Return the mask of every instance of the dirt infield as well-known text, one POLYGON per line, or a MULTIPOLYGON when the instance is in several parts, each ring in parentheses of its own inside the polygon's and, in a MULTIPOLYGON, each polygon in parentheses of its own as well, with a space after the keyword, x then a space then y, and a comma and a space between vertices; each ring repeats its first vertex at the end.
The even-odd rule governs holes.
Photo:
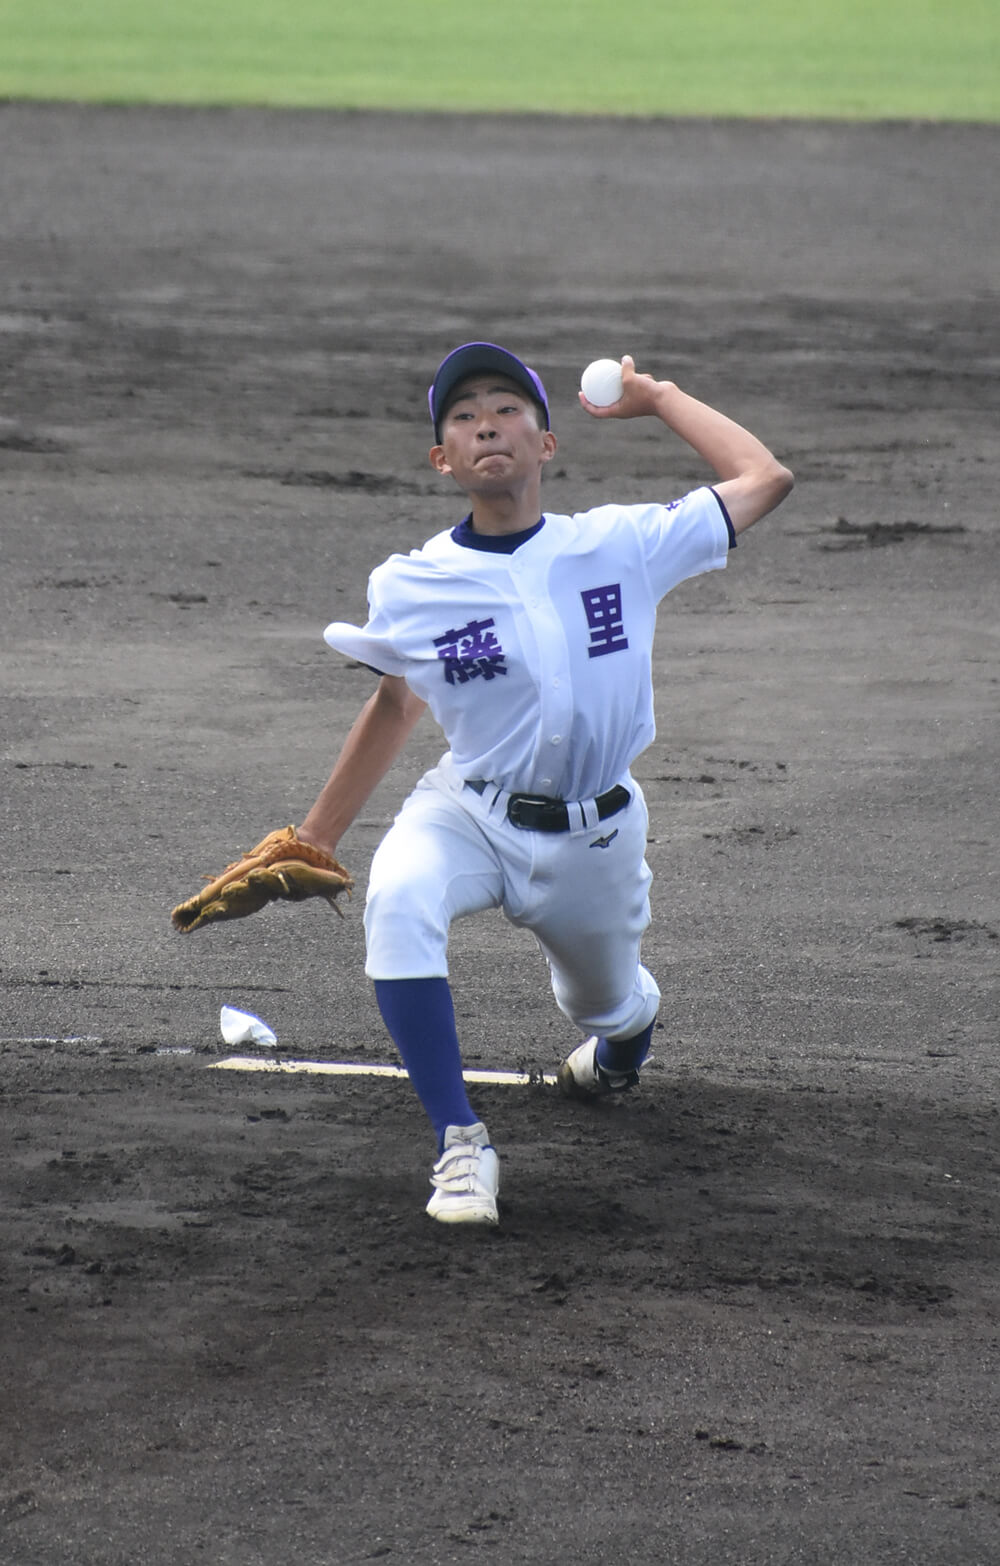
MULTIPOLYGON (((0 1557, 6 1566, 349 1566, 368 1561, 661 1566, 989 1566, 1000 1538, 997 733, 1000 209, 983 182, 1000 157, 1000 132, 956 127, 608 123, 93 110, 0 105, 0 430, 3 818, 0 1211, 2 1314, 0 1557), (656 655, 659 737, 635 769, 651 802, 655 916, 645 953, 665 995, 653 1061, 637 1094, 589 1113, 540 1085, 475 1090, 503 1159, 503 1223, 497 1234, 443 1232, 423 1215, 432 1139, 405 1082, 217 1071, 221 1005, 257 1012, 279 1035, 270 1059, 393 1061, 362 968, 361 906, 284 908, 183 938, 168 911, 241 846, 305 813, 372 678, 323 646, 327 620, 362 617, 368 569, 460 516, 455 497, 426 464, 425 383, 444 351, 475 335, 506 341, 545 375, 562 446, 545 482, 551 509, 681 493, 704 477, 685 449, 646 422, 594 427, 573 404, 577 373, 590 357, 625 352, 748 423, 796 470, 797 490, 718 573, 677 589, 662 612, 656 655)), ((455 931, 452 979, 469 1066, 552 1070, 570 1044, 531 941, 496 917, 455 931)), ((442 747, 428 720, 341 849, 360 880, 401 793, 442 747)))

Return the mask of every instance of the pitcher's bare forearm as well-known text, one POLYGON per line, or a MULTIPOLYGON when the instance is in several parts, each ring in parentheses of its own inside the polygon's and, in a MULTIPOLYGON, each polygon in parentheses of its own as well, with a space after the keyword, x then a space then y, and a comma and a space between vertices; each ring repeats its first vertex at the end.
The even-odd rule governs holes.
POLYGON ((402 678, 382 675, 378 688, 366 703, 348 734, 329 779, 298 830, 301 838, 333 854, 341 838, 403 749, 426 704, 411 692, 402 678))
POLYGON ((739 533, 776 507, 790 491, 794 482, 792 474, 757 437, 726 415, 684 392, 672 382, 662 382, 657 385, 655 407, 657 416, 713 468, 721 482, 714 486, 727 509, 735 532, 739 533))
POLYGON ((654 412, 663 422, 711 465, 722 481, 736 478, 753 467, 775 462, 774 457, 759 439, 726 415, 685 392, 673 382, 665 381, 657 384, 654 396, 654 412))

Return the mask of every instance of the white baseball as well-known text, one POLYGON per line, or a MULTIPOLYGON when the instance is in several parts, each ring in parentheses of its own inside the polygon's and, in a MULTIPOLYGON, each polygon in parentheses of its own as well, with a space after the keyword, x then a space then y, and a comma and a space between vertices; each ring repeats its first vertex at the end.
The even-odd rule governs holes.
POLYGON ((602 407, 610 406, 621 398, 623 390, 622 368, 620 362, 610 359, 598 359, 589 364, 583 372, 581 379, 581 389, 587 400, 595 406, 602 407))

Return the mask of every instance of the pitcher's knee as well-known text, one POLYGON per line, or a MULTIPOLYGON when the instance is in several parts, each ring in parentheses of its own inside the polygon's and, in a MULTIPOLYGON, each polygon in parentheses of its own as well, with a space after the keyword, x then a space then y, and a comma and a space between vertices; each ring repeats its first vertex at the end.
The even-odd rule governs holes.
POLYGON ((659 1007, 660 991, 652 977, 645 968, 640 968, 634 985, 627 995, 619 1001, 589 996, 583 990, 573 991, 554 982, 554 994, 560 1009, 581 1031, 609 1038, 630 1038, 640 1033, 654 1021, 659 1007))

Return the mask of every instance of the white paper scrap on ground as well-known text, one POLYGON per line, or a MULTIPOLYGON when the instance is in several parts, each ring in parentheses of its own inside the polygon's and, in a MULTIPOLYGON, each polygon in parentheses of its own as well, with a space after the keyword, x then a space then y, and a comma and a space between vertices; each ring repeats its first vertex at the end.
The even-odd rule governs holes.
MULTIPOLYGON (((397 1066, 339 1062, 279 1061, 247 1057, 231 1057, 225 1060, 211 1063, 210 1069, 220 1069, 280 1073, 310 1073, 327 1075, 368 1076, 407 1079, 407 1071, 397 1066)), ((556 1075, 537 1071, 467 1070, 462 1073, 466 1082, 528 1086, 556 1084, 556 1075)))
POLYGON ((224 1042, 230 1045, 241 1043, 276 1044, 277 1038, 269 1026, 254 1015, 223 1005, 220 1016, 220 1029, 224 1042))

